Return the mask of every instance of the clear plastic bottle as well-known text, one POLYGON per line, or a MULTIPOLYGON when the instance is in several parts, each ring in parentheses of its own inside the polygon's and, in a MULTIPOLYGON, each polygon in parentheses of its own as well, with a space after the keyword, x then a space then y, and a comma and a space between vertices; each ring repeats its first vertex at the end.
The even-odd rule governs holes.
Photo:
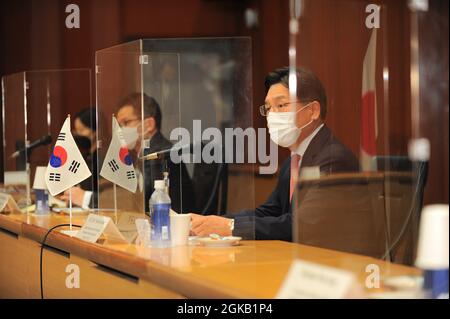
POLYGON ((154 180, 154 191, 150 198, 149 203, 151 222, 151 245, 157 247, 166 247, 170 246, 170 216, 169 214, 171 205, 171 201, 169 195, 165 191, 165 180, 154 180))

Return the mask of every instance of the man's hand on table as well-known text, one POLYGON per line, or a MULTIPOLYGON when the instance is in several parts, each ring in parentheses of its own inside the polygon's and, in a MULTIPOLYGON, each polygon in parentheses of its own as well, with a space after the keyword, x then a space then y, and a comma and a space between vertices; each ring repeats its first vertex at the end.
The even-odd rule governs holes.
MULTIPOLYGON (((77 206, 80 206, 80 208, 83 204, 84 195, 85 191, 78 186, 71 188, 72 196, 72 203, 77 206)), ((59 196, 59 199, 66 202, 67 203, 69 203, 69 189, 65 191, 63 195, 59 196)))
POLYGON ((191 213, 191 234, 202 237, 207 236, 211 234, 217 234, 221 236, 232 236, 232 231, 230 225, 231 225, 232 219, 214 215, 206 216, 191 213))

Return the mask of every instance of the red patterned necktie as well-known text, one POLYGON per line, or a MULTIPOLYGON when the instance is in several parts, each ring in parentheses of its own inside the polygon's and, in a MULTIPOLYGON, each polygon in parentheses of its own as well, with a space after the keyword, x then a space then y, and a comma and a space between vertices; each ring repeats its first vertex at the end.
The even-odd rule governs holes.
POLYGON ((294 155, 291 155, 290 176, 290 201, 292 200, 292 196, 295 188, 298 176, 299 166, 299 162, 301 158, 301 156, 297 154, 292 154, 294 155))

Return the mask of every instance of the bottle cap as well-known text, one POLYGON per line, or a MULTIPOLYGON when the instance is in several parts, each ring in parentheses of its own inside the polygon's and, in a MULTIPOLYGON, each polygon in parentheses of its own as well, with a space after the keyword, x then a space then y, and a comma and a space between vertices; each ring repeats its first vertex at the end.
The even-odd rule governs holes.
POLYGON ((157 189, 163 189, 165 188, 165 184, 164 180, 155 180, 154 183, 154 188, 157 189))

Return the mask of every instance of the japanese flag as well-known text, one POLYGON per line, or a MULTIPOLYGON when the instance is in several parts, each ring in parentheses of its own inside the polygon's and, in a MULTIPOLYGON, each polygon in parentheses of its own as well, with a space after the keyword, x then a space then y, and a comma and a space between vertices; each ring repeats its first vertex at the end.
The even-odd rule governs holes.
POLYGON ((363 171, 377 171, 377 166, 375 160, 377 149, 377 139, 378 135, 377 116, 376 89, 376 55, 377 33, 377 29, 374 28, 371 35, 364 59, 363 65, 362 84, 361 122, 360 160, 360 164, 363 171))
POLYGON ((100 175, 106 179, 134 193, 137 187, 137 179, 132 160, 125 142, 122 131, 114 115, 112 118, 112 138, 101 169, 100 175))
POLYGON ((64 191, 86 179, 92 175, 77 146, 71 133, 70 124, 70 117, 68 116, 65 121, 59 134, 51 155, 45 175, 45 179, 47 187, 51 195, 54 196, 64 191))

